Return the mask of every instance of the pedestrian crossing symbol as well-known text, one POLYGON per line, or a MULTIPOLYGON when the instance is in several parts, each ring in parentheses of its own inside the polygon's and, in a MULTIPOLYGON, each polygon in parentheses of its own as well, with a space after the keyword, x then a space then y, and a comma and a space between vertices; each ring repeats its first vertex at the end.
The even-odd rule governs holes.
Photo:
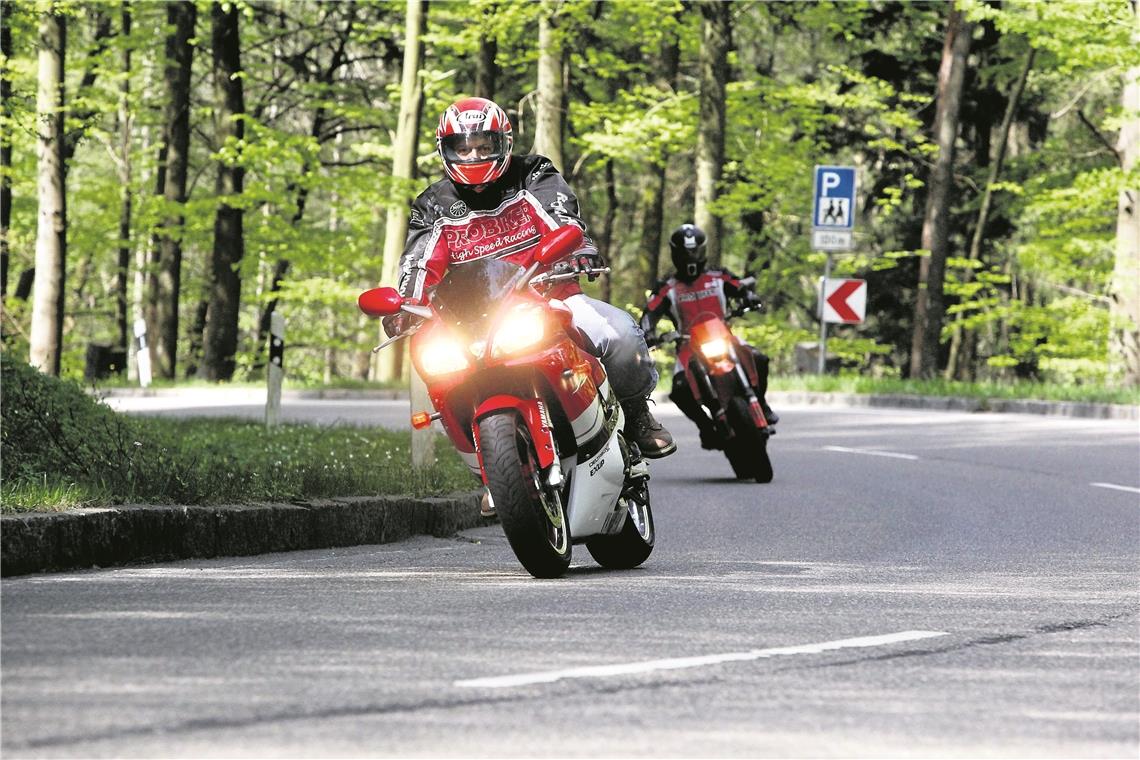
POLYGON ((850 208, 850 199, 845 197, 822 198, 818 211, 818 216, 815 226, 820 227, 834 226, 845 227, 850 226, 849 220, 850 208))

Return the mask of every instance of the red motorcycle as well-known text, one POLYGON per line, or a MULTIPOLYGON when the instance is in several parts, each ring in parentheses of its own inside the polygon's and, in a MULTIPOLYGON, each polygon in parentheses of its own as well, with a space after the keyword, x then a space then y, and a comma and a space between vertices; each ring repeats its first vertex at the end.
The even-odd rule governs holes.
MULTIPOLYGON (((413 414, 413 426, 426 427, 436 418, 466 463, 488 488, 510 546, 525 569, 538 579, 562 576, 570 564, 572 544, 583 543, 597 562, 606 568, 629 569, 644 563, 654 547, 655 533, 648 488, 649 470, 636 447, 623 439, 624 415, 600 362, 584 349, 566 305, 543 297, 532 287, 581 274, 538 273, 580 247, 583 233, 575 226, 564 226, 546 235, 536 248, 528 267, 489 257, 451 268, 424 305, 405 299, 392 287, 369 290, 359 297, 360 310, 371 316, 386 316, 405 311, 424 320, 378 347, 412 334, 410 354, 436 411, 413 414)), ((605 268, 584 274, 608 273, 605 268)))
MULTIPOLYGON (((725 319, 714 313, 707 313, 691 327, 689 334, 667 333, 654 341, 656 347, 670 341, 675 344, 677 358, 694 397, 704 406, 715 424, 719 446, 723 449, 737 479, 753 479, 759 483, 770 483, 774 475, 767 449, 768 439, 774 432, 767 422, 755 390, 759 382, 752 349, 732 333, 725 319)), ((742 304, 729 314, 727 319, 738 317, 753 309, 752 304, 742 304)))

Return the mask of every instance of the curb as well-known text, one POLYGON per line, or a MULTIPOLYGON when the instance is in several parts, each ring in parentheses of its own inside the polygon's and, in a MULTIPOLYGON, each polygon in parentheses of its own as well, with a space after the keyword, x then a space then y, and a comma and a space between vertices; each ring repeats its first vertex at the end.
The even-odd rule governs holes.
POLYGON ((1115 404, 1035 400, 991 399, 981 399, 969 397, 943 397, 897 394, 868 395, 864 394, 793 391, 772 391, 767 394, 770 403, 777 404, 827 405, 941 410, 950 411, 1029 414, 1102 419, 1140 419, 1140 407, 1115 404))
POLYGON ((442 497, 417 499, 406 497, 349 497, 283 504, 200 506, 196 507, 135 505, 54 513, 27 513, 0 517, 0 576, 195 558, 207 558, 396 542, 415 535, 452 536, 458 531, 490 523, 479 515, 479 491, 442 497))

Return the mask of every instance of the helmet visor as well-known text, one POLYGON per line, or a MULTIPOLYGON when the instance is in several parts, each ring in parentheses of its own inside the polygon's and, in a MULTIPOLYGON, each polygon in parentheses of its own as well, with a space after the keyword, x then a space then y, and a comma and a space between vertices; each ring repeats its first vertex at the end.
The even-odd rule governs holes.
POLYGON ((504 133, 492 131, 474 132, 448 135, 440 139, 441 154, 446 161, 456 164, 469 164, 499 160, 506 152, 506 139, 504 133))

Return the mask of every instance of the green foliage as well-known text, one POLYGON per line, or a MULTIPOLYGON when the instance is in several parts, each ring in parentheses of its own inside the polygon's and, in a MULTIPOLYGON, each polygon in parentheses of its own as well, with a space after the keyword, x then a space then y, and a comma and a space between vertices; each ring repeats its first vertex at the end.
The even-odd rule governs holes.
POLYGON ((1008 382, 968 382, 937 380, 916 380, 871 377, 866 375, 849 373, 840 375, 775 376, 770 381, 770 391, 803 391, 837 393, 890 394, 988 399, 1040 400, 1135 405, 1140 403, 1140 390, 1090 384, 1045 383, 1024 381, 1008 382))
MULTIPOLYGON (((555 35, 566 51, 566 173, 596 234, 609 207, 603 172, 612 161, 617 180, 612 301, 642 304, 646 204, 653 167, 666 167, 665 231, 692 216, 701 34, 700 7, 677 0, 570 0, 552 5, 481 0, 430 3, 421 80, 425 92, 415 181, 397 182, 390 175, 404 40, 403 3, 241 2, 245 137, 223 143, 216 136, 208 5, 200 5, 195 45, 189 202, 177 208, 158 194, 159 146, 167 96, 163 80, 166 9, 160 2, 118 5, 75 1, 56 5, 68 15, 67 123, 76 148, 68 170, 68 262, 64 373, 79 376, 87 342, 114 340, 118 227, 124 187, 134 202, 128 243, 133 276, 165 218, 184 217, 180 367, 194 362, 200 304, 208 292, 214 216, 221 201, 245 211, 238 379, 257 379, 264 361, 263 312, 273 303, 287 317, 290 379, 306 383, 355 372, 376 331, 354 311, 355 294, 381 278, 385 217, 441 174, 432 132, 442 107, 472 90, 481 46, 497 45, 496 98, 516 120, 516 151, 525 153, 533 140, 538 16, 555 7, 555 35), (216 197, 213 177, 221 164, 240 164, 246 171, 244 191, 235 197, 216 197), (676 37, 681 52, 676 82, 663 82, 661 45, 676 37), (132 126, 128 145, 121 144, 120 106, 132 126), (95 38, 100 14, 111 20, 111 36, 95 38), (124 7, 133 15, 130 35, 119 28, 124 7)), ((934 149, 930 134, 947 6, 935 3, 828 2, 773 3, 742 0, 732 4, 733 48, 727 98, 726 163, 714 210, 724 221, 723 264, 757 276, 769 310, 745 331, 783 367, 791 367, 796 343, 816 339, 815 288, 825 257, 809 249, 812 166, 820 163, 855 164, 859 175, 858 252, 835 259, 836 274, 869 279, 868 320, 834 340, 847 361, 869 372, 900 372, 909 353, 928 169, 934 149)), ((952 254, 947 275, 948 314, 977 341, 975 373, 986 377, 1017 370, 1047 377, 1105 377, 1108 279, 1112 270, 1116 193, 1126 182, 1110 149, 1121 123, 1120 88, 1124 71, 1140 62, 1129 3, 957 0, 976 23, 950 215, 952 254), (1030 49, 1037 50, 977 261, 966 258, 1005 103, 1030 49)), ((0 65, 13 86, 0 126, 12 143, 11 283, 32 266, 36 230, 36 29, 41 3, 18 0, 4 4, 15 51, 0 65)), ((25 357, 30 309, 9 297, 3 312, 5 352, 25 357)))
POLYGON ((450 449, 442 447, 436 466, 417 471, 410 470, 410 434, 383 430, 290 425, 268 429, 254 422, 136 418, 119 415, 86 394, 76 382, 48 377, 5 355, 0 357, 3 403, 0 407, 0 459, 3 465, 3 510, 7 511, 130 502, 194 504, 226 502, 271 501, 363 494, 439 494, 473 487, 468 469, 450 449))

